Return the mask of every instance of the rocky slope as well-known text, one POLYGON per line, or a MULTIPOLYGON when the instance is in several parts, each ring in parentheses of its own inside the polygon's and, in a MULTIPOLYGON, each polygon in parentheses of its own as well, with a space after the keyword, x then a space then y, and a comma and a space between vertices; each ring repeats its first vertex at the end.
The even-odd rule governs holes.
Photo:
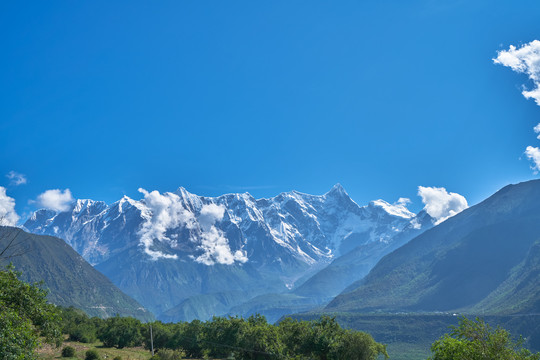
POLYGON ((199 317, 202 309, 192 309, 194 301, 188 299, 203 295, 208 309, 228 310, 239 303, 266 293, 282 293, 294 288, 338 257, 358 247, 373 244, 388 244, 405 228, 422 229, 422 222, 401 203, 392 204, 379 200, 362 207, 357 205, 339 184, 323 195, 310 195, 293 191, 268 199, 256 199, 248 194, 229 194, 213 198, 194 195, 181 188, 173 193, 148 192, 142 189, 143 199, 135 200, 125 197, 111 205, 91 200, 77 200, 69 211, 57 213, 49 210, 38 210, 24 225, 30 232, 59 236, 113 281, 120 288, 157 314, 168 312, 166 318, 177 320, 199 317), (244 296, 232 296, 230 291, 244 294, 244 296))
POLYGON ((540 238, 540 180, 536 180, 514 185, 509 185, 479 204, 468 209, 425 232, 382 259, 366 277, 337 297, 326 307, 325 311, 354 312, 382 311, 387 312, 466 312, 488 314, 530 314, 540 312, 539 270, 540 258, 539 244, 540 238))

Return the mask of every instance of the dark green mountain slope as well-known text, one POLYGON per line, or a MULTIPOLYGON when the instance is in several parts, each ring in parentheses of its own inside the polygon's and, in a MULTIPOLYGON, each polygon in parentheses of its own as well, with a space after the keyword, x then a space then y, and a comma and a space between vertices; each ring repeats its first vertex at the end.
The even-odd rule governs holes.
POLYGON ((540 309, 540 240, 534 243, 526 257, 521 263, 512 270, 510 276, 494 291, 486 298, 472 308, 471 311, 479 313, 485 309, 490 309, 495 312, 518 313, 527 314, 538 313, 540 309))
POLYGON ((144 320, 153 320, 153 315, 142 307, 139 303, 123 293, 102 274, 96 270, 62 240, 54 237, 30 234, 17 228, 7 227, 0 227, 0 245, 6 245, 11 239, 15 239, 10 250, 5 253, 0 264, 5 266, 11 261, 16 269, 22 273, 21 278, 26 281, 33 282, 43 281, 43 287, 49 290, 48 299, 54 304, 64 306, 71 306, 81 309, 91 316, 108 317, 117 314, 124 316, 131 316, 144 320), (18 256, 8 257, 12 255, 20 255, 18 256))
POLYGON ((337 297, 326 307, 326 311, 353 311, 357 312, 376 311, 394 312, 401 311, 468 311, 472 309, 492 314, 540 311, 538 285, 540 281, 538 269, 539 254, 537 242, 540 238, 540 181, 536 180, 506 187, 481 203, 468 209, 420 235, 381 260, 365 278, 337 297))

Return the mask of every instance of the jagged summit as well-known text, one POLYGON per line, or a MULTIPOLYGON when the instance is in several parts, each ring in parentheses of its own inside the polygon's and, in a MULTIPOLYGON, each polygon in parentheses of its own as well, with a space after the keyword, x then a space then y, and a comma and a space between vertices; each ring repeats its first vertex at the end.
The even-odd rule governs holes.
POLYGON ((174 192, 164 192, 140 190, 142 197, 138 201, 125 196, 108 207, 105 203, 88 200, 76 201, 76 207, 64 212, 37 211, 25 224, 26 229, 34 233, 60 236, 87 260, 107 275, 122 289, 158 314, 175 305, 185 297, 227 289, 231 281, 236 287, 258 289, 262 286, 278 292, 294 286, 297 280, 324 266, 340 255, 360 245, 379 242, 389 243, 403 228, 422 226, 413 224, 415 218, 395 211, 386 201, 379 206, 360 206, 351 199, 340 184, 336 185, 325 195, 310 195, 295 191, 285 192, 269 199, 255 199, 249 194, 228 194, 215 197, 198 196, 181 187, 174 192), (159 298, 149 297, 147 289, 154 289, 163 295, 159 298))
POLYGON ((348 196, 348 194, 344 188, 340 183, 336 183, 327 194, 344 194, 348 196))

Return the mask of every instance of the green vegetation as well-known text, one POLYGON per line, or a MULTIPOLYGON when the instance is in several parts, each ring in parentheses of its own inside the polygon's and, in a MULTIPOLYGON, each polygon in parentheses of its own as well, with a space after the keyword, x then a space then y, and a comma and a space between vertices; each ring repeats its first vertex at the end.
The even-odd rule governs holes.
POLYGON ((142 343, 141 328, 141 324, 139 320, 132 318, 125 318, 116 316, 105 320, 98 330, 97 335, 98 339, 101 340, 106 347, 115 347, 120 349, 126 347, 131 347, 139 345, 142 343))
POLYGON ((354 284, 328 304, 325 310, 329 312, 382 312, 386 313, 417 312, 447 312, 498 315, 521 314, 540 314, 540 289, 537 285, 540 272, 540 244, 538 236, 540 229, 540 208, 537 200, 540 190, 537 182, 527 182, 504 188, 491 197, 430 229, 381 259, 365 278, 354 284))
POLYGON ((75 350, 74 348, 70 346, 67 346, 63 348, 61 353, 62 357, 74 357, 75 355, 75 350))
POLYGON ((157 352, 155 359, 175 359, 182 356, 199 359, 207 357, 222 359, 232 356, 236 359, 316 359, 327 360, 350 359, 376 359, 381 355, 387 357, 385 346, 376 342, 368 333, 342 329, 333 317, 323 316, 316 320, 306 321, 299 321, 288 318, 276 325, 269 324, 263 316, 257 315, 245 319, 238 317, 214 317, 211 321, 203 322, 196 320, 191 322, 169 323, 154 322, 149 324, 144 324, 133 318, 114 317, 104 320, 97 318, 91 318, 73 309, 64 309, 63 314, 64 330, 72 340, 85 329, 89 338, 95 336, 102 341, 104 347, 120 349, 142 345, 147 351, 151 348, 150 327, 152 325, 153 345, 157 352))
POLYGON ((182 351, 176 350, 161 349, 157 354, 150 359, 153 360, 182 360, 185 355, 182 351))
MULTIPOLYGON (((65 346, 69 346, 75 348, 75 356, 67 359, 74 360, 84 360, 88 350, 93 350, 97 352, 101 359, 114 360, 148 360, 152 357, 150 351, 142 347, 126 348, 121 349, 104 347, 102 342, 86 343, 77 342, 66 340, 64 343, 65 346)), ((61 359, 61 349, 48 346, 43 346, 37 350, 38 354, 37 360, 57 360, 61 359)))
POLYGON ((85 360, 101 360, 101 358, 97 350, 93 349, 86 351, 85 356, 85 360))
POLYGON ((474 321, 465 318, 461 318, 459 326, 453 328, 451 334, 446 334, 432 345, 431 349, 433 353, 431 360, 454 360, 458 359, 475 360, 536 360, 540 359, 540 354, 533 354, 527 349, 523 348, 523 342, 521 339, 515 343, 512 339, 509 332, 499 327, 494 329, 478 318, 474 321))
POLYGON ((21 271, 21 280, 28 282, 43 282, 42 287, 48 290, 47 299, 54 304, 67 307, 72 306, 83 310, 92 316, 107 317, 117 314, 136 317, 144 321, 154 321, 153 315, 142 308, 140 304, 122 292, 108 279, 94 268, 61 239, 55 237, 31 234, 17 228, 0 226, 0 242, 9 243, 13 238, 18 247, 13 247, 15 251, 7 253, 10 257, 0 258, 0 265, 7 265, 11 261, 16 270, 21 271))
POLYGON ((40 343, 40 337, 50 344, 61 345, 60 318, 55 306, 47 303, 46 298, 47 293, 36 284, 28 284, 18 279, 19 274, 10 267, 0 272, 0 358, 4 360, 15 360, 34 359, 35 350, 40 343))
MULTIPOLYGON (((337 321, 344 328, 359 330, 371 334, 377 342, 387 344, 387 352, 392 360, 417 360, 429 358, 431 344, 448 332, 450 327, 459 325, 459 317, 451 314, 371 314, 333 313, 337 321)), ((540 315, 530 315, 514 316, 484 316, 483 319, 493 327, 499 326, 514 334, 522 334, 525 341, 524 345, 532 351, 540 351, 540 315)), ((300 320, 310 320, 317 319, 321 316, 320 312, 308 314, 296 315, 293 317, 300 320)), ((468 317, 474 318, 475 314, 468 317)))

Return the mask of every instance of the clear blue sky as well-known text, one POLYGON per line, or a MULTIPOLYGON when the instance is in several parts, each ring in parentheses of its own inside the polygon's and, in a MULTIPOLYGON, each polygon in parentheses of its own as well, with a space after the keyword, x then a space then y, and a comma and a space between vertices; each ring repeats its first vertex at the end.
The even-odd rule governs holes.
POLYGON ((411 197, 417 210, 422 206, 416 194, 418 186, 443 186, 466 197, 473 205, 506 184, 535 178, 523 153, 526 146, 540 143, 532 129, 540 120, 540 107, 520 94, 522 84, 528 85, 526 77, 492 62, 498 51, 540 38, 540 1, 446 1, 442 0, 379 1, 65 1, 3 2, 0 6, 0 183, 16 201, 20 215, 35 208, 27 202, 48 189, 70 189, 75 197, 113 202, 125 194, 138 199, 138 187, 170 192, 181 186, 202 196, 247 191, 260 198, 293 189, 321 195, 339 181, 360 205, 379 197, 391 202, 401 197, 411 197), (13 170, 26 175, 28 183, 14 187, 4 175, 13 170))

